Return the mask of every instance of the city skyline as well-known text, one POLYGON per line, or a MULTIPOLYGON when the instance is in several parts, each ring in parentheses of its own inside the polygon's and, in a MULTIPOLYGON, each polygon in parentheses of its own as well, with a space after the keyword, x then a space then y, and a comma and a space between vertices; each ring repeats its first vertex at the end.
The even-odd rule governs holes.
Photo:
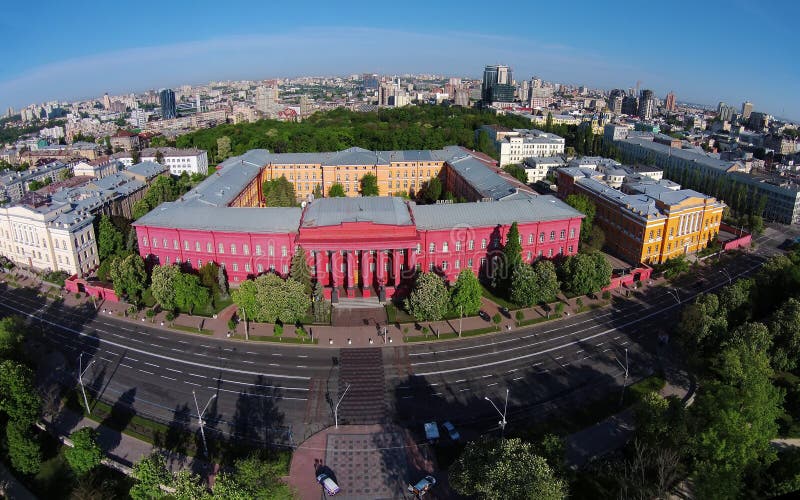
MULTIPOLYGON (((737 2, 724 9, 692 3, 692 11, 676 5, 674 18, 680 25, 662 20, 616 28, 631 11, 623 5, 614 10, 582 4, 575 8, 586 16, 524 28, 520 21, 508 20, 502 30, 488 24, 477 10, 448 6, 426 7, 424 16, 412 8, 389 16, 354 5, 346 15, 324 4, 298 12, 284 6, 250 6, 206 13, 201 6, 183 9, 183 2, 176 2, 172 15, 162 12, 113 35, 98 27, 114 23, 134 23, 110 6, 103 10, 70 9, 54 3, 49 10, 19 4, 6 8, 17 19, 39 16, 40 21, 67 24, 80 18, 87 30, 69 36, 56 30, 44 33, 9 24, 0 26, 17 42, 12 49, 3 49, 4 66, 0 70, 0 107, 19 107, 38 102, 95 98, 106 92, 116 94, 218 80, 246 80, 313 75, 346 75, 365 72, 388 74, 425 73, 479 77, 485 64, 509 64, 518 82, 536 75, 547 80, 607 89, 632 87, 639 81, 662 99, 672 90, 680 101, 714 105, 719 101, 738 104, 749 99, 759 111, 798 120, 800 107, 795 98, 799 70, 784 63, 791 59, 789 22, 800 9, 792 4, 770 13, 746 2, 737 2), (731 52, 729 26, 769 22, 770 37, 752 37, 731 52), (277 27, 261 28, 250 21, 259 18, 274 20, 277 27), (688 40, 681 32, 687 25, 703 34, 688 40), (706 18, 716 21, 697 28, 691 27, 706 18)), ((536 18, 559 19, 563 14, 556 5, 508 5, 509 12, 527 7, 536 18)), ((637 8, 638 15, 648 19, 666 14, 637 8)))

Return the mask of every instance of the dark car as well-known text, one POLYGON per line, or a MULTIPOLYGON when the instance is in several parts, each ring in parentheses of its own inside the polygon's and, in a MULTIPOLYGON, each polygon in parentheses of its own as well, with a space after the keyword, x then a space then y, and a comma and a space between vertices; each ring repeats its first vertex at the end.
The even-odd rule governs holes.
POLYGON ((478 313, 481 318, 486 321, 490 321, 490 316, 485 311, 481 310, 478 313))
POLYGON ((510 318, 511 317, 509 309, 506 307, 502 307, 500 308, 499 309, 500 313, 506 317, 506 318, 510 318))

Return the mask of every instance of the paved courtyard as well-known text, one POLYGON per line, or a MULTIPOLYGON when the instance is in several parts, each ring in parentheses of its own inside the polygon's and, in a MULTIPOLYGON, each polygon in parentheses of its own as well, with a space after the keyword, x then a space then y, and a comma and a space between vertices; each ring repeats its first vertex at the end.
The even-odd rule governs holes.
POLYGON ((357 499, 385 499, 403 497, 403 491, 409 476, 404 443, 401 435, 395 431, 381 434, 328 435, 325 466, 329 467, 334 473, 342 490, 341 493, 344 498, 357 499))

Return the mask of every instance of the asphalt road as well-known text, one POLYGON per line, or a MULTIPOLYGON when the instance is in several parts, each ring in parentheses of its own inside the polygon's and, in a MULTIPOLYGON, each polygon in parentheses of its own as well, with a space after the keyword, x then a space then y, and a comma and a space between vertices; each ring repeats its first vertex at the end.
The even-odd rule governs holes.
MULTIPOLYGON (((77 385, 78 357, 87 369, 83 379, 86 387, 106 402, 133 409, 136 413, 165 422, 197 427, 194 392, 202 408, 211 396, 215 396, 206 413, 207 431, 254 441, 294 445, 314 432, 333 423, 333 407, 340 394, 340 350, 323 346, 304 347, 222 340, 165 330, 146 323, 134 323, 97 313, 91 306, 79 310, 46 303, 29 292, 0 285, 0 315, 17 314, 30 316, 41 328, 42 347, 37 353, 51 365, 51 377, 72 388, 77 385)), ((563 405, 580 404, 587 396, 618 389, 623 382, 627 357, 629 383, 653 372, 657 333, 670 331, 682 306, 703 291, 723 286, 731 279, 755 271, 792 230, 769 230, 759 239, 759 250, 725 263, 724 271, 703 270, 697 278, 703 285, 680 290, 652 287, 639 302, 615 299, 615 306, 501 334, 437 343, 381 347, 384 375, 384 400, 389 418, 409 425, 432 419, 453 421, 486 429, 496 426, 499 416, 485 397, 489 397, 501 409, 508 388, 508 421, 521 421, 563 405)))

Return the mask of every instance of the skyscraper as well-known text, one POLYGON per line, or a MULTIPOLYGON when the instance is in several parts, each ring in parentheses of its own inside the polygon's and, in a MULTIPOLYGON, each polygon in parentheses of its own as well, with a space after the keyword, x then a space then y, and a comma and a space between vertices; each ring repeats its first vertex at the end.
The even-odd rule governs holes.
POLYGON ((724 102, 720 102, 718 105, 717 114, 718 119, 723 122, 732 120, 735 111, 733 107, 728 105, 724 102))
POLYGON ((259 86, 256 90, 256 95, 255 100, 256 106, 256 110, 260 112, 268 115, 274 112, 276 112, 278 100, 278 88, 267 86, 259 86))
POLYGON ((675 94, 671 91, 666 95, 665 100, 665 107, 668 112, 674 112, 676 108, 676 99, 675 94))
POLYGON ((642 89, 640 95, 638 111, 638 116, 644 120, 648 120, 652 118, 655 105, 655 101, 653 91, 648 89, 642 89))
POLYGON ((175 98, 175 94, 173 90, 169 89, 161 89, 159 92, 160 98, 160 102, 162 114, 162 119, 173 119, 177 117, 176 105, 175 98))
POLYGON ((484 71, 481 92, 482 101, 487 104, 493 102, 513 102, 515 90, 512 83, 513 79, 511 70, 508 66, 500 65, 487 65, 484 71))
POLYGON ((106 110, 110 110, 111 106, 111 102, 108 93, 105 93, 103 97, 103 103, 104 107, 106 110))
POLYGON ((747 119, 748 121, 753 110, 753 105, 751 102, 747 101, 742 104, 742 119, 746 121, 747 119))
POLYGON ((622 114, 630 116, 634 116, 638 114, 639 101, 639 97, 627 95, 623 97, 621 109, 622 114))
POLYGON ((610 92, 609 97, 608 106, 610 111, 616 114, 622 113, 623 101, 625 95, 625 91, 621 89, 614 89, 610 92))

